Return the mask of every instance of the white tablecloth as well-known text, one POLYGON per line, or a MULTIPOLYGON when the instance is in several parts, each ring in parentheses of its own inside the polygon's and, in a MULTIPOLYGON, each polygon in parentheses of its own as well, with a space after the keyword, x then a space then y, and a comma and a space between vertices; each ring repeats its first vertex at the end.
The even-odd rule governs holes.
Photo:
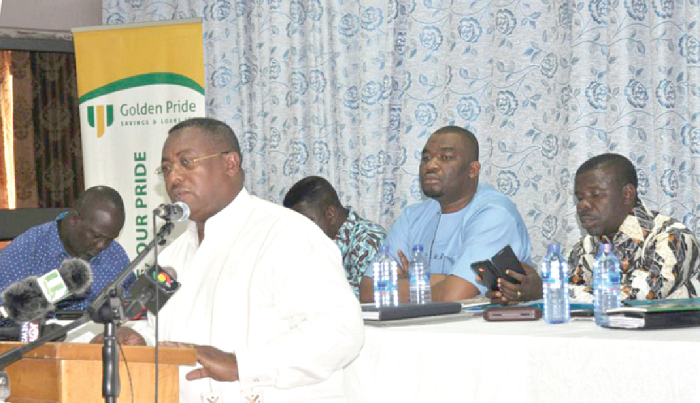
POLYGON ((350 402, 372 403, 413 402, 443 403, 450 402, 524 403, 567 402, 613 402, 617 403, 638 402, 668 403, 675 402, 700 402, 700 328, 649 331, 603 329, 590 322, 573 322, 563 325, 547 325, 542 320, 531 322, 485 322, 481 317, 457 322, 393 327, 366 326, 366 342, 360 355, 346 370, 346 391, 350 402))

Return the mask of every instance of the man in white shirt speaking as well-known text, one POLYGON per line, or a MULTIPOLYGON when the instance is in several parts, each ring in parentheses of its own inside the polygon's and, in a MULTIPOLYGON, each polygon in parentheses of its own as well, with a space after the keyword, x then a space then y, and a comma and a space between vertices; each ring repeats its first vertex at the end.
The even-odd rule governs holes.
POLYGON ((189 228, 159 255, 159 264, 176 268, 181 288, 159 313, 160 338, 174 345, 194 345, 198 354, 198 368, 181 367, 180 402, 344 402, 342 369, 358 355, 364 340, 363 324, 359 305, 345 278, 340 252, 331 240, 313 223, 297 213, 250 195, 244 187, 244 174, 239 144, 232 129, 224 123, 211 118, 196 118, 181 122, 172 128, 164 145, 161 165, 157 171, 163 177, 171 201, 184 201, 191 209, 189 228))

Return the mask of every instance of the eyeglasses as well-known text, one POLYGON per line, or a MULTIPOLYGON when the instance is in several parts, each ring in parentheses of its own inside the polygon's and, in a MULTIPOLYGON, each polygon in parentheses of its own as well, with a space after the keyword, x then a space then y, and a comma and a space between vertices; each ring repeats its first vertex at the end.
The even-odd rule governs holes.
POLYGON ((159 175, 167 176, 173 171, 174 167, 179 165, 182 169, 186 170, 190 170, 194 169, 196 163, 218 156, 228 154, 234 150, 230 150, 228 151, 224 151, 209 155, 201 157, 193 158, 183 157, 178 161, 173 164, 164 164, 157 168, 156 167, 155 173, 159 175))

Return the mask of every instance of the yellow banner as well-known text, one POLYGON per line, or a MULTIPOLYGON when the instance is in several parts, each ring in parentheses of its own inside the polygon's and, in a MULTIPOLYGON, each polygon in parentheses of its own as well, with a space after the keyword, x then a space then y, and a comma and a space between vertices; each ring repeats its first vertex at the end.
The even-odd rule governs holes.
POLYGON ((132 259, 144 250, 152 239, 152 212, 159 204, 168 202, 163 179, 154 173, 161 160, 161 151, 170 128, 188 118, 205 116, 203 49, 201 19, 82 28, 74 30, 85 181, 85 186, 106 185, 118 190, 125 202, 126 222, 118 240, 132 259))
POLYGON ((140 85, 157 77, 157 81, 171 83, 179 78, 182 86, 188 80, 192 81, 188 86, 198 86, 203 94, 204 82, 202 35, 201 19, 195 20, 176 20, 171 23, 150 23, 119 25, 90 28, 77 28, 73 30, 75 47, 77 69, 79 73, 78 92, 81 101, 101 95, 107 92, 140 85))

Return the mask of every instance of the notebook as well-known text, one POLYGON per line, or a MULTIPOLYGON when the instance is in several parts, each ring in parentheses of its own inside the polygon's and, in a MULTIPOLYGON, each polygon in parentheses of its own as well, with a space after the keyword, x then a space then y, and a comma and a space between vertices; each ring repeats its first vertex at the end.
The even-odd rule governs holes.
POLYGON ((619 308, 609 309, 606 313, 608 314, 609 320, 607 327, 613 328, 634 329, 655 329, 676 328, 700 326, 700 300, 695 299, 691 300, 660 300, 626 303, 627 306, 619 308))
POLYGON ((390 306, 377 308, 374 304, 362 304, 362 309, 363 319, 373 321, 386 321, 410 318, 458 313, 462 311, 462 304, 459 302, 431 302, 424 304, 419 304, 403 303, 396 306, 390 306))

